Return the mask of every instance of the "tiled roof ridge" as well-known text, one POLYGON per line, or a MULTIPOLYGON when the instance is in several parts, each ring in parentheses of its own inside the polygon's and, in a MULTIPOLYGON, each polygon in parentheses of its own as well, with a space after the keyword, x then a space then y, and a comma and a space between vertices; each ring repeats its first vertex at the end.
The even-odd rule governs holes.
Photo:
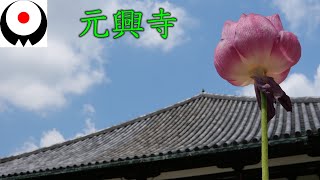
MULTIPOLYGON (((248 96, 232 95, 217 94, 207 93, 203 93, 199 95, 201 95, 205 97, 215 98, 222 99, 232 100, 249 101, 256 101, 256 97, 252 96, 248 96)), ((291 101, 295 103, 301 103, 299 102, 309 103, 316 102, 320 102, 320 96, 308 96, 304 97, 290 97, 291 101)))
POLYGON ((47 147, 40 148, 33 151, 28 152, 17 155, 10 156, 8 157, 0 158, 0 163, 4 163, 12 160, 17 159, 24 157, 27 157, 33 154, 36 154, 61 147, 65 145, 69 145, 87 139, 112 131, 116 129, 130 125, 134 123, 152 116, 156 115, 183 105, 195 100, 198 98, 205 96, 205 95, 206 94, 202 93, 174 104, 166 107, 147 114, 143 115, 140 116, 128 121, 119 124, 90 134, 77 138, 65 141, 61 143, 55 144, 51 146, 47 147))
MULTIPOLYGON (((148 119, 148 118, 153 116, 170 110, 189 103, 199 98, 205 97, 206 98, 212 98, 225 100, 246 101, 256 101, 255 97, 245 96, 227 95, 223 95, 207 93, 201 93, 197 95, 179 102, 161 109, 133 119, 117 125, 99 131, 82 137, 73 139, 57 144, 47 147, 42 148, 29 152, 28 152, 18 155, 7 157, 0 159, 0 163, 4 163, 15 159, 19 159, 23 157, 27 157, 31 155, 36 154, 50 150, 52 150, 63 146, 73 144, 77 142, 92 138, 92 137, 101 135, 126 126, 131 125, 144 119, 148 119)), ((298 102, 296 103, 302 102, 306 103, 315 102, 320 102, 320 97, 300 97, 296 98, 291 98, 293 102, 298 102)))

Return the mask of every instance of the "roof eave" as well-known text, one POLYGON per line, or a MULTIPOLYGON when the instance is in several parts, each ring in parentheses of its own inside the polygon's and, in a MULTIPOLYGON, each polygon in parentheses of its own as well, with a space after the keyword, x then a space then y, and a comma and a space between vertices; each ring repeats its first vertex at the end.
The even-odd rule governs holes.
MULTIPOLYGON (((148 157, 137 158, 127 159, 119 159, 115 161, 107 162, 83 164, 79 166, 59 168, 49 169, 44 171, 32 172, 27 172, 18 174, 2 176, 0 179, 10 180, 13 179, 20 179, 39 178, 47 176, 54 176, 66 174, 79 173, 77 172, 91 171, 99 169, 103 169, 115 167, 119 167, 139 164, 146 163, 176 159, 201 156, 214 155, 218 156, 222 153, 246 152, 242 150, 255 149, 259 149, 261 145, 258 141, 257 143, 251 143, 243 145, 232 146, 217 148, 202 149, 177 153, 169 152, 166 154, 161 154, 156 156, 152 155, 148 157)), ((308 142, 308 136, 303 136, 301 137, 293 138, 289 138, 284 140, 270 141, 269 144, 271 148, 278 145, 301 144, 304 146, 306 146, 308 142)), ((270 158, 275 158, 274 156, 270 158)))

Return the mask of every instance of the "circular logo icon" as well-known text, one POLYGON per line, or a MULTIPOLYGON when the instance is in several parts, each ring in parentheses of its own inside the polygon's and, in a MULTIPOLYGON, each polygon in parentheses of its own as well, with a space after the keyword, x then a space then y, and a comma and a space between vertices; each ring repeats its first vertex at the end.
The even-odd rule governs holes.
POLYGON ((47 29, 47 20, 46 15, 42 8, 37 4, 31 1, 20 0, 12 3, 3 11, 0 24, 2 33, 6 40, 12 44, 12 45, 16 45, 19 39, 24 47, 28 39, 33 46, 40 41, 46 33, 47 29))

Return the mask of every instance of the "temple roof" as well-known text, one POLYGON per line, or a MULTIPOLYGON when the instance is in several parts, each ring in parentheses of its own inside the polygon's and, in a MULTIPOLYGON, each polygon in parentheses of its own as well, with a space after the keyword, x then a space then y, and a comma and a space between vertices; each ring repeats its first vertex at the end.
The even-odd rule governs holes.
MULTIPOLYGON (((192 152, 201 150, 216 153, 236 148, 247 148, 254 144, 259 144, 260 138, 260 111, 255 98, 247 97, 219 95, 202 93, 194 97, 127 122, 86 136, 27 153, 6 158, 0 159, 0 177, 16 176, 41 172, 49 172, 53 170, 60 170, 71 168, 128 161, 134 159, 142 159, 153 157, 158 157, 177 154, 185 152, 192 152)), ((307 97, 303 98, 292 98, 293 106, 293 112, 287 112, 278 104, 276 104, 276 115, 268 124, 268 133, 270 144, 283 142, 297 138, 306 137, 310 135, 319 134, 320 130, 320 98, 307 97)))

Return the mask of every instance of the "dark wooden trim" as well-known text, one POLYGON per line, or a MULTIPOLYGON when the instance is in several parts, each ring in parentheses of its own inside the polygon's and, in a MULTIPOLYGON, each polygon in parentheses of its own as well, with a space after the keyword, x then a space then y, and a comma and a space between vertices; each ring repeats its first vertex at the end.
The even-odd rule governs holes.
MULTIPOLYGON (((154 157, 150 160, 146 159, 142 159, 123 161, 111 166, 108 164, 100 164, 87 167, 73 167, 65 169, 58 169, 42 172, 23 175, 19 175, 3 178, 4 179, 73 179, 102 179, 126 177, 132 179, 144 179, 150 177, 156 177, 162 172, 176 171, 180 170, 198 168, 212 166, 216 166, 220 168, 232 168, 238 171, 242 169, 244 166, 256 164, 260 162, 261 152, 259 143, 251 143, 250 148, 242 149, 237 146, 234 150, 226 151, 211 152, 211 149, 199 151, 191 152, 187 154, 182 153, 162 156, 160 157, 154 157)), ((312 146, 304 140, 298 141, 298 139, 294 142, 291 141, 287 143, 271 144, 269 147, 269 159, 276 158, 307 154, 310 152, 310 147, 314 146, 319 142, 314 141, 312 146)), ((241 176, 246 176, 242 172, 241 176)))
MULTIPOLYGON (((287 178, 290 180, 295 180, 297 176, 311 175, 316 174, 316 176, 318 172, 320 167, 320 161, 316 161, 318 162, 313 162, 305 163, 290 165, 278 166, 269 168, 270 178, 287 178)), ((240 180, 238 172, 234 171, 235 172, 231 172, 215 174, 199 176, 186 178, 179 178, 175 180, 178 180, 215 180, 240 180)), ((242 173, 242 180, 250 179, 251 180, 261 180, 261 168, 256 168, 258 169, 243 170, 242 173)))
POLYGON ((317 136, 313 135, 314 136, 308 136, 308 141, 307 139, 308 147, 307 145, 308 155, 313 157, 318 156, 320 156, 320 137, 318 134, 317 136))

